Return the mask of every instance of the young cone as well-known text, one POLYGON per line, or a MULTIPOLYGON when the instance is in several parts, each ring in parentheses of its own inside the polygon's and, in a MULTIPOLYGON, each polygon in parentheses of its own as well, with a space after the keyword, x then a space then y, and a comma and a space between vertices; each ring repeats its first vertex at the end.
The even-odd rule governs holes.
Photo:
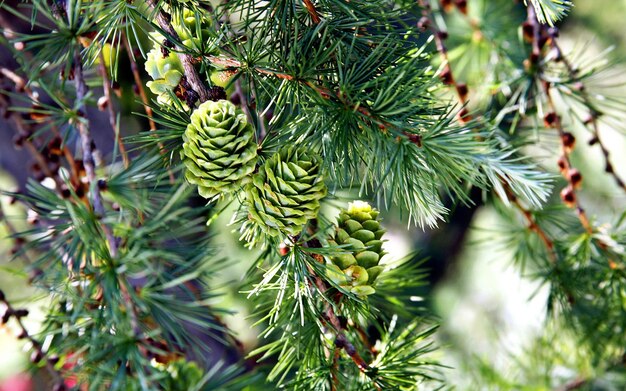
POLYGON ((147 72, 153 80, 147 82, 146 86, 157 96, 157 102, 162 105, 167 105, 171 104, 171 95, 180 82, 184 72, 182 64, 176 53, 171 50, 164 56, 160 46, 155 43, 155 47, 148 53, 145 64, 145 68, 147 72))
POLYGON ((332 263, 327 265, 327 274, 329 278, 339 285, 360 296, 365 296, 375 293, 374 284, 376 279, 383 269, 379 264, 380 260, 385 254, 382 249, 382 236, 386 231, 382 229, 378 218, 379 212, 366 202, 356 201, 349 204, 348 209, 340 212, 338 219, 338 224, 333 238, 329 240, 331 245, 345 245, 347 252, 331 257, 332 263))
MULTIPOLYGON (((153 80, 145 84, 157 97, 157 102, 162 105, 170 105, 172 95, 179 84, 184 73, 183 65, 175 51, 170 48, 162 48, 166 37, 156 32, 150 34, 154 42, 152 50, 148 53, 145 65, 145 69, 153 80)), ((191 49, 202 55, 214 54, 216 50, 214 45, 210 43, 209 29, 212 23, 207 17, 196 20, 196 14, 192 11, 185 8, 180 16, 172 19, 172 26, 185 48, 191 49)))
POLYGON ((302 148, 284 147, 264 163, 247 188, 247 202, 249 218, 257 224, 263 231, 271 236, 277 236, 281 234, 296 235, 300 233, 307 221, 316 217, 320 207, 320 199, 326 195, 327 189, 320 172, 320 158, 302 148))
POLYGON ((245 113, 230 102, 223 99, 216 102, 208 101, 203 103, 191 114, 191 122, 187 127, 183 137, 184 141, 182 159, 186 167, 185 178, 191 183, 197 185, 199 194, 204 198, 213 199, 224 193, 235 191, 250 180, 250 175, 254 170, 257 159, 257 145, 254 139, 254 128, 248 123, 245 113))

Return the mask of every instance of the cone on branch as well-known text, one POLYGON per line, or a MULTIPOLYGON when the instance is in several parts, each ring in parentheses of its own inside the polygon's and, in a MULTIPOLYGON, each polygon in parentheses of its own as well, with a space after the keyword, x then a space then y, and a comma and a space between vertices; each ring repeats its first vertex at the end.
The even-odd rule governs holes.
POLYGON ((199 14, 199 15, 188 9, 184 9, 179 18, 172 18, 172 26, 178 35, 183 45, 187 48, 192 49, 204 54, 211 54, 215 45, 210 45, 210 29, 212 25, 212 22, 207 15, 199 14))
POLYGON ((180 82, 184 72, 182 64, 176 53, 170 50, 165 56, 158 44, 155 43, 155 47, 148 53, 145 64, 145 68, 147 72, 153 80, 147 82, 146 86, 157 96, 157 102, 162 105, 167 105, 171 104, 171 97, 174 91, 180 82))
MULTIPOLYGON (((157 97, 157 102, 162 105, 171 105, 172 95, 181 81, 184 71, 182 63, 174 49, 174 45, 158 32, 151 32, 151 36, 154 43, 152 50, 148 53, 145 68, 152 79, 146 85, 157 97)), ((179 17, 173 17, 171 23, 173 28, 184 47, 198 52, 203 55, 210 55, 216 53, 215 45, 211 44, 210 29, 212 22, 208 17, 196 14, 188 9, 184 9, 179 17)))
POLYGON ((235 191, 250 181, 250 175, 254 170, 257 159, 257 144, 254 138, 254 128, 248 123, 245 113, 227 100, 205 101, 192 113, 191 120, 183 136, 183 144, 182 159, 186 168, 185 177, 187 181, 198 186, 198 192, 203 198, 214 199, 223 194, 235 191))
POLYGON ((307 221, 316 217, 320 208, 320 200, 326 195, 327 189, 322 177, 319 157, 303 148, 285 147, 269 158, 253 177, 252 181, 247 187, 247 204, 249 217, 262 231, 271 236, 277 236, 281 234, 292 235, 297 235, 301 232, 307 221))
POLYGON ((379 265, 381 258, 386 254, 382 249, 383 242, 381 238, 386 231, 380 226, 379 212, 366 202, 356 201, 349 204, 348 209, 341 211, 338 217, 338 223, 333 237, 329 241, 330 245, 343 246, 346 251, 330 258, 331 263, 327 264, 327 275, 333 282, 359 296, 366 296, 375 293, 374 284, 379 274, 383 271, 384 267, 379 265))

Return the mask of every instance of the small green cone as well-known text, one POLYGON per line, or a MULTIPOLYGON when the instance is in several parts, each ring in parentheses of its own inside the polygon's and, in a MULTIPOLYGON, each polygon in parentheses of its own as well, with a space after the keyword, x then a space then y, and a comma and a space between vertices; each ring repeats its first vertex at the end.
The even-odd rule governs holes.
POLYGON ((180 16, 172 18, 172 26, 178 35, 182 43, 185 47, 190 48, 204 54, 210 54, 215 48, 210 43, 211 37, 210 30, 212 23, 208 15, 201 11, 197 14, 193 11, 185 8, 180 16), (201 23, 198 25, 198 20, 201 23))
MULTIPOLYGON (((147 72, 153 80, 147 82, 146 86, 157 96, 157 102, 162 105, 167 105, 171 104, 171 95, 178 85, 184 73, 182 63, 175 52, 169 51, 165 57, 159 44, 155 43, 153 49, 148 53, 146 61, 144 65, 147 72)), ((163 37, 156 33, 151 34, 156 40, 163 37)))
MULTIPOLYGON (((359 296, 366 296, 375 293, 374 283, 385 267, 379 266, 380 260, 385 253, 382 250, 382 240, 380 240, 385 231, 381 227, 378 217, 378 211, 365 202, 357 201, 349 204, 348 209, 341 211, 337 219, 338 223, 334 236, 328 243, 345 246, 346 252, 331 257, 332 266, 342 270, 345 275, 346 282, 339 285, 359 296)), ((335 275, 333 281, 338 281, 335 275)), ((335 274, 337 269, 333 268, 335 274)))
POLYGON ((266 161, 254 176, 252 182, 248 184, 246 189, 249 218, 268 235, 277 236, 281 234, 292 235, 298 235, 309 220, 317 217, 320 207, 320 200, 326 195, 327 189, 321 174, 320 158, 316 155, 311 154, 302 148, 284 147, 266 161))
POLYGON ((183 136, 184 141, 182 155, 182 159, 186 167, 185 178, 191 183, 197 185, 199 194, 204 198, 213 199, 223 194, 232 192, 240 188, 251 180, 250 174, 254 171, 257 159, 257 144, 254 139, 254 130, 248 122, 245 114, 231 102, 224 100, 215 102, 209 101, 203 103, 191 114, 191 122, 188 126, 183 136))
MULTIPOLYGON (((152 32, 153 48, 149 51, 145 64, 145 69, 152 79, 146 85, 157 97, 157 102, 161 105, 167 106, 172 104, 172 95, 177 88, 184 73, 182 64, 175 50, 168 49, 164 51, 162 47, 165 37, 157 32, 152 32)), ((212 23, 208 16, 202 13, 197 15, 189 9, 185 9, 180 13, 172 16, 171 24, 184 47, 194 50, 203 55, 217 54, 217 48, 212 41, 210 30, 212 23)))

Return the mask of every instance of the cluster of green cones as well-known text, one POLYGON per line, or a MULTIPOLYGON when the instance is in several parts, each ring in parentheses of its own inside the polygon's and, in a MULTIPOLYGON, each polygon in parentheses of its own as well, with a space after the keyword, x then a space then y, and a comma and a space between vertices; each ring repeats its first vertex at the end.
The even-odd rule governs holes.
MULTIPOLYGON (((283 235, 298 236, 310 220, 317 218, 320 208, 320 201, 326 195, 327 190, 321 170, 321 160, 318 155, 294 146, 286 146, 281 148, 257 168, 257 146, 254 130, 243 111, 227 100, 204 102, 194 111, 183 137, 184 142, 181 157, 186 167, 185 176, 187 181, 198 186, 200 196, 213 200, 223 195, 245 189, 246 198, 245 203, 249 221, 270 237, 283 235)), ((339 214, 335 231, 328 241, 330 245, 338 247, 343 251, 331 257, 327 267, 327 277, 337 285, 359 296, 366 296, 375 293, 374 285, 383 268, 379 263, 385 254, 382 249, 384 229, 380 225, 379 212, 366 202, 355 201, 339 214)))

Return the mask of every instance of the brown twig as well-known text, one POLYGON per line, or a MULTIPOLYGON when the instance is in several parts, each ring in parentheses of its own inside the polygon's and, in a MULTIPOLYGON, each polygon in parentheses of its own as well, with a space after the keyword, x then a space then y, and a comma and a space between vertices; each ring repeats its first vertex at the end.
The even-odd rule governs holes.
POLYGON ((7 78, 13 82, 17 91, 22 91, 26 92, 29 97, 33 98, 33 92, 26 82, 26 80, 11 70, 5 67, 0 67, 0 73, 7 78))
POLYGON ((524 217, 528 225, 528 229, 534 232, 544 244, 548 252, 549 257, 553 263, 556 263, 558 259, 555 251, 555 247, 554 243, 547 233, 536 221, 531 211, 524 207, 524 206, 507 185, 503 182, 504 188, 509 199, 522 214, 524 217))
MULTIPOLYGON (((626 192, 626 183, 615 170, 610 158, 610 152, 602 141, 600 134, 598 120, 601 114, 601 111, 595 109, 591 101, 589 94, 582 81, 578 81, 576 86, 584 105, 588 110, 588 116, 583 123, 590 131, 592 135, 589 145, 598 145, 601 150, 604 160, 605 168, 605 172, 612 176, 615 182, 622 190, 626 192)), ((571 79, 574 80, 577 78, 577 71, 568 59, 563 54, 562 50, 555 36, 550 39, 551 46, 556 53, 556 56, 565 66, 571 79)))
MULTIPOLYGON (((153 119, 153 112, 150 106, 140 74, 132 49, 124 32, 122 32, 121 40, 123 44, 128 57, 130 62, 131 69, 132 75, 133 73, 134 82, 137 87, 138 92, 148 119, 149 127, 151 131, 157 130, 156 124, 153 119)), ((163 145, 159 141, 159 146, 163 151, 163 145)))
MULTIPOLYGON (((336 335, 335 344, 336 347, 345 351, 361 372, 367 374, 371 368, 367 363, 360 355, 352 343, 348 339, 343 331, 344 329, 340 321, 331 304, 327 303, 326 308, 323 315, 325 323, 330 325, 333 329, 336 335)), ((320 277, 315 274, 313 270, 309 266, 309 271, 313 279, 315 285, 321 294, 324 295, 328 289, 324 281, 320 277)))
POLYGON ((338 391, 337 386, 337 384, 339 384, 338 374, 339 370, 339 360, 341 351, 342 350, 337 347, 335 347, 332 352, 333 356, 333 360, 331 368, 331 379, 332 377, 331 386, 331 391, 338 391))
MULTIPOLYGON (((76 184, 80 182, 80 175, 78 166, 71 151, 69 149, 66 144, 62 145, 63 154, 70 168, 70 174, 71 182, 76 184)), ((59 130, 55 124, 50 123, 50 128, 52 132, 58 139, 63 140, 63 138, 59 130)))
POLYGON ((121 137, 119 125, 113 104, 111 89, 111 82, 109 78, 108 73, 103 52, 101 49, 99 54, 100 66, 100 72, 102 77, 104 94, 106 101, 106 109, 108 114, 109 122, 115 137, 124 163, 124 167, 129 168, 130 161, 124 144, 121 137))
POLYGON ((304 4, 312 19, 315 24, 320 24, 321 20, 320 16, 315 6, 311 0, 303 0, 304 4))
MULTIPOLYGON (((568 181, 568 186, 561 191, 561 197, 566 206, 571 207, 576 209, 577 215, 583 227, 589 234, 593 233, 593 228, 583 207, 578 198, 576 189, 580 186, 582 179, 581 175, 573 166, 571 162, 570 155, 574 148, 575 144, 575 137, 570 133, 565 131, 560 117, 557 113, 556 107, 550 91, 550 84, 546 81, 541 81, 540 85, 546 100, 549 112, 544 115, 544 126, 557 130, 561 141, 561 148, 562 152, 559 161, 559 167, 562 174, 568 181)), ((540 62, 542 47, 542 33, 544 28, 538 20, 535 9, 529 1, 527 8, 527 23, 532 29, 532 51, 527 63, 529 68, 536 68, 541 72, 540 62)))
POLYGON ((561 391, 571 391, 579 389, 584 386, 588 384, 588 379, 582 378, 580 377, 575 379, 561 387, 556 390, 561 391))
POLYGON ((379 353, 376 349, 371 343, 367 334, 359 324, 353 323, 351 325, 357 333, 363 344, 372 354, 376 355, 379 353))

